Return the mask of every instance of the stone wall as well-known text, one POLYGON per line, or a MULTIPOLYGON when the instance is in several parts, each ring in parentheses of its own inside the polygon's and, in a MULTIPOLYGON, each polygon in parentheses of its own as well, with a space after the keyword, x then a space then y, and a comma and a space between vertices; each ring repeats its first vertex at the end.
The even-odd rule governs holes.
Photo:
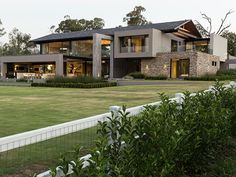
POLYGON ((189 59, 190 61, 189 76, 201 76, 207 74, 214 74, 219 68, 220 64, 219 60, 221 59, 219 57, 204 53, 198 52, 171 52, 169 53, 158 53, 156 57, 157 58, 142 59, 141 62, 141 72, 147 75, 151 76, 164 75, 168 77, 170 77, 171 73, 171 59, 189 59), (218 66, 212 66, 212 61, 216 62, 218 66))
POLYGON ((220 57, 212 55, 199 52, 197 54, 197 71, 196 76, 200 76, 208 74, 216 74, 216 73, 220 68, 220 57), (216 66, 215 66, 213 62, 216 62, 216 66))

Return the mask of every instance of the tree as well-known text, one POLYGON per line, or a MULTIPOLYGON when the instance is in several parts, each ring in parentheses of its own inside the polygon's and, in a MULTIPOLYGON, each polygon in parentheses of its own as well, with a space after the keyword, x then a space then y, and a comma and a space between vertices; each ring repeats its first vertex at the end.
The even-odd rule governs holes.
POLYGON ((97 18, 97 17, 92 20, 80 19, 71 19, 69 15, 65 15, 67 16, 64 16, 64 20, 63 20, 59 23, 57 29, 55 25, 51 26, 50 30, 53 32, 60 33, 70 32, 77 31, 83 31, 95 29, 102 29, 104 27, 105 23, 103 19, 101 18, 97 18))
POLYGON ((236 56, 236 33, 227 31, 225 31, 222 35, 222 37, 226 37, 224 38, 228 39, 228 53, 233 56, 236 56))
POLYGON ((2 21, 0 19, 0 37, 4 35, 5 35, 6 32, 3 30, 6 30, 2 27, 1 27, 2 25, 2 21))
POLYGON ((137 25, 144 25, 152 22, 148 22, 144 16, 141 14, 147 10, 144 7, 140 6, 134 6, 136 7, 132 10, 134 11, 132 11, 125 15, 127 16, 123 18, 123 22, 126 22, 128 26, 137 25))
POLYGON ((16 28, 15 27, 9 35, 9 43, 5 43, 2 47, 2 55, 27 55, 31 54, 31 51, 30 46, 31 48, 30 40, 31 36, 28 34, 23 33, 21 32, 16 28))
MULTIPOLYGON (((210 18, 207 14, 203 13, 201 13, 202 18, 207 21, 208 25, 207 27, 204 27, 200 22, 196 20, 196 24, 195 24, 197 28, 203 37, 209 37, 212 32, 212 18, 210 18)), ((217 31, 213 32, 214 33, 220 35, 224 33, 231 25, 232 24, 225 25, 225 23, 229 15, 230 15, 234 12, 231 10, 230 10, 225 14, 224 18, 221 19, 221 23, 220 26, 219 26, 217 31)))

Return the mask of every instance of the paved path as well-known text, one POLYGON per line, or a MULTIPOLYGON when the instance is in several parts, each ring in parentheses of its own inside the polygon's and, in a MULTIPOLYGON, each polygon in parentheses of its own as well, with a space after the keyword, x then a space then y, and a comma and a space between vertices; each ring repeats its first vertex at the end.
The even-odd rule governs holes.
POLYGON ((177 80, 171 81, 159 81, 143 80, 119 80, 117 81, 119 86, 134 85, 158 85, 173 84, 173 85, 178 84, 195 84, 198 82, 192 81, 181 81, 183 80, 175 81, 177 80))

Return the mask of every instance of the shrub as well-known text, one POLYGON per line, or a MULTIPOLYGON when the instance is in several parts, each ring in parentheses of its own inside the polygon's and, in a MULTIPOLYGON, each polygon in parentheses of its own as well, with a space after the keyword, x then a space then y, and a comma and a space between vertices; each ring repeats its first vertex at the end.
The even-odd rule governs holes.
POLYGON ((229 69, 227 70, 218 70, 216 74, 218 76, 226 75, 231 76, 229 75, 233 76, 232 75, 236 76, 236 69, 229 69))
POLYGON ((145 79, 148 80, 167 80, 167 76, 161 75, 157 76, 146 76, 145 79))
POLYGON ((216 81, 216 80, 220 81, 229 80, 234 80, 236 79, 236 75, 222 75, 218 76, 214 75, 204 75, 206 76, 198 77, 185 77, 184 80, 188 80, 199 81, 216 81))
POLYGON ((103 82, 99 83, 85 83, 87 84, 83 83, 32 83, 31 86, 34 87, 51 87, 68 88, 97 88, 108 87, 117 86, 117 83, 115 82, 103 82))
POLYGON ((56 76, 58 77, 51 78, 46 80, 46 83, 97 83, 108 82, 102 79, 95 78, 86 76, 80 77, 68 77, 56 76))
POLYGON ((28 80, 23 78, 21 79, 16 79, 16 82, 28 82, 28 80))
POLYGON ((144 79, 145 78, 145 74, 144 74, 140 72, 134 72, 127 75, 134 77, 132 78, 136 79, 144 79))

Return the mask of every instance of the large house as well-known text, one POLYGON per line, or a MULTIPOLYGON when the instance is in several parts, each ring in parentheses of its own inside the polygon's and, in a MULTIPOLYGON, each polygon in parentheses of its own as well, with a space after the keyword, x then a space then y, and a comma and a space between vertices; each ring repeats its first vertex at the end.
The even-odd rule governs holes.
POLYGON ((227 40, 217 35, 213 34, 208 38, 203 38, 191 20, 184 20, 179 21, 151 24, 140 26, 119 27, 107 29, 85 31, 71 32, 59 34, 52 34, 33 40, 34 43, 40 45, 40 55, 18 56, 12 56, 0 57, 1 72, 2 78, 11 77, 21 78, 30 75, 39 78, 44 78, 56 75, 61 76, 85 76, 101 77, 120 78, 132 72, 140 72, 151 76, 164 75, 170 78, 179 78, 191 76, 201 76, 207 74, 214 74, 220 68, 220 64, 225 62, 227 58, 227 40))

